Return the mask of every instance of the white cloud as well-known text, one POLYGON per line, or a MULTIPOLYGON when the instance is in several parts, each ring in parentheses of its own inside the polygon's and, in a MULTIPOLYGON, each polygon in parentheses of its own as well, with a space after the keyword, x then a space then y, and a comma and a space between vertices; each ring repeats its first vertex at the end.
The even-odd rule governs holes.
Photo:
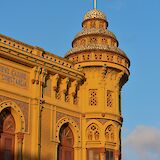
POLYGON ((130 160, 133 158, 134 160, 136 156, 136 160, 160 160, 160 129, 152 127, 146 126, 138 126, 132 133, 128 135, 128 136, 124 141, 122 146, 123 148, 123 160, 130 160), (135 156, 134 158, 130 155, 134 155, 135 156))

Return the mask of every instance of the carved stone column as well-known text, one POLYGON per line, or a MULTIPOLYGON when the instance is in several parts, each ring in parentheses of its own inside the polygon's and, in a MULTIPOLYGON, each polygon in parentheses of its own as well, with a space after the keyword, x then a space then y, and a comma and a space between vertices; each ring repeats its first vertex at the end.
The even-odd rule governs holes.
POLYGON ((24 133, 18 132, 17 135, 18 149, 18 153, 17 158, 18 160, 22 160, 23 158, 23 152, 22 154, 23 150, 22 152, 23 148, 23 145, 24 133))

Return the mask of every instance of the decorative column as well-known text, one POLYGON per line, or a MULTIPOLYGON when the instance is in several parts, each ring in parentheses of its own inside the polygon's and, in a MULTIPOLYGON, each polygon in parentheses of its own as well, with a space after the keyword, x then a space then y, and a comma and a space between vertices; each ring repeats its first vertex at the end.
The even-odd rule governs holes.
POLYGON ((54 143, 55 147, 55 148, 54 152, 55 150, 54 154, 54 158, 53 159, 57 160, 59 155, 57 154, 58 152, 58 147, 59 143, 57 142, 54 143))
POLYGON ((22 160, 23 158, 23 152, 22 154, 23 150, 23 145, 24 133, 18 132, 17 134, 18 148, 18 153, 17 158, 18 160, 22 160))

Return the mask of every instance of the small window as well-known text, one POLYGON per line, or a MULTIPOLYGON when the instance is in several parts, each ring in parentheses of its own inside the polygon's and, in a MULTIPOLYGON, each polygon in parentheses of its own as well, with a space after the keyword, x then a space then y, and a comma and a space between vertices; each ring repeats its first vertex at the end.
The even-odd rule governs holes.
POLYGON ((111 150, 107 150, 106 153, 106 160, 114 160, 114 152, 111 150))

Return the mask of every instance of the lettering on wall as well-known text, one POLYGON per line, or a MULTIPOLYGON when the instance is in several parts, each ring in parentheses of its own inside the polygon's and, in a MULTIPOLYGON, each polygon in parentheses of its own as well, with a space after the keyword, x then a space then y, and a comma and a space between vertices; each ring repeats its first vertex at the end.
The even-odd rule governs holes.
POLYGON ((16 86, 16 87, 27 88, 29 87, 29 74, 21 70, 13 68, 13 67, 8 66, 1 64, 0 65, 0 81, 8 84, 16 86))

